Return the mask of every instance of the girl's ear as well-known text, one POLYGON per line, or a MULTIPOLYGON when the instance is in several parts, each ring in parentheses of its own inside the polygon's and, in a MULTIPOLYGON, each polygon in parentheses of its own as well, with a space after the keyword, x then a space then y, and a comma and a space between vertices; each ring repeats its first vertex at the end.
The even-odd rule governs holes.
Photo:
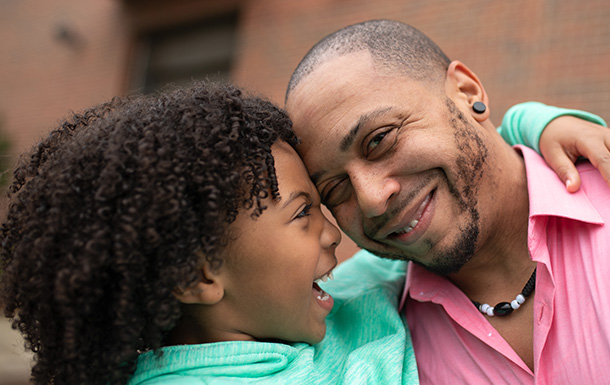
POLYGON ((185 304, 191 304, 214 305, 221 301, 224 296, 224 287, 223 282, 219 273, 220 267, 215 270, 210 267, 210 263, 204 258, 203 266, 201 268, 200 279, 189 287, 184 289, 177 287, 179 288, 174 289, 174 295, 179 301, 185 304))
POLYGON ((455 103, 464 103, 467 108, 472 114, 475 120, 482 122, 489 118, 490 112, 488 107, 483 113, 478 113, 473 110, 473 106, 475 102, 481 102, 488 106, 488 98, 483 86, 478 77, 466 65, 459 61, 454 61, 450 63, 447 71, 445 84, 447 95, 452 98, 455 103))

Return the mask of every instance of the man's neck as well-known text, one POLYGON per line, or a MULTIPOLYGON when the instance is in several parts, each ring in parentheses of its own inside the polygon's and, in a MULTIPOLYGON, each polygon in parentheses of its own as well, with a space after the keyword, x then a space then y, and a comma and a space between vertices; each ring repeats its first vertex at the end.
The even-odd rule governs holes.
POLYGON ((529 206, 526 174, 523 159, 513 150, 508 147, 507 151, 501 151, 497 164, 502 166, 502 171, 487 185, 488 191, 480 191, 481 199, 487 199, 487 207, 492 208, 487 212, 481 212, 481 231, 477 251, 470 261, 465 264, 459 272, 451 274, 448 278, 470 298, 480 301, 494 303, 512 300, 520 291, 529 278, 535 266, 529 255, 527 241, 529 206))

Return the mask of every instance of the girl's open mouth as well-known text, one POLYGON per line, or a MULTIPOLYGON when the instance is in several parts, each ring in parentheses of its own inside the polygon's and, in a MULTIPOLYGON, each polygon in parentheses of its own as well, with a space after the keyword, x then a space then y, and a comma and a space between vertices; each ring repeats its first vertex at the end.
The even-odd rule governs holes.
POLYGON ((320 305, 324 308, 330 311, 333 306, 333 299, 331 295, 326 292, 319 286, 319 282, 325 282, 329 279, 333 279, 332 271, 329 272, 317 279, 312 283, 312 292, 314 293, 315 297, 320 305))
POLYGON ((318 284, 315 281, 312 286, 315 292, 316 290, 317 294, 317 299, 319 299, 321 301, 327 301, 330 297, 330 295, 320 288, 318 284))

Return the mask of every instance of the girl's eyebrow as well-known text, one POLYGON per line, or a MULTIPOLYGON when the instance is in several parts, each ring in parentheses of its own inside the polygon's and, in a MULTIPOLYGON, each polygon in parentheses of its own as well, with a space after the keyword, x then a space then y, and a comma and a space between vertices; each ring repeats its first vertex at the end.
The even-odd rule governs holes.
MULTIPOLYGON (((299 191, 297 192, 293 192, 282 206, 281 208, 283 209, 291 203, 291 202, 300 197, 304 197, 307 201, 311 201, 311 195, 307 192, 303 191, 299 191)), ((281 200, 281 195, 280 197, 280 202, 281 200)))

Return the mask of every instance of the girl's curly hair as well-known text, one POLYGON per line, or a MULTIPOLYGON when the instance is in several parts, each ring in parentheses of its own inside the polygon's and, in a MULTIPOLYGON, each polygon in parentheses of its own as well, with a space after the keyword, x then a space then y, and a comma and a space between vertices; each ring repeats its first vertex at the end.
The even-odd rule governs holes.
POLYGON ((264 210, 263 199, 278 195, 271 145, 279 140, 297 145, 288 116, 267 101, 243 95, 235 86, 197 83, 193 87, 155 95, 113 100, 75 115, 57 128, 19 162, 10 190, 13 197, 6 220, 1 229, 0 297, 5 314, 22 333, 28 346, 37 355, 31 376, 36 384, 117 384, 126 382, 135 369, 138 352, 161 347, 165 333, 173 327, 181 315, 179 303, 173 295, 174 288, 187 286, 196 280, 202 254, 217 267, 223 262, 219 256, 226 239, 223 235, 240 210, 247 210, 256 217, 264 210))

